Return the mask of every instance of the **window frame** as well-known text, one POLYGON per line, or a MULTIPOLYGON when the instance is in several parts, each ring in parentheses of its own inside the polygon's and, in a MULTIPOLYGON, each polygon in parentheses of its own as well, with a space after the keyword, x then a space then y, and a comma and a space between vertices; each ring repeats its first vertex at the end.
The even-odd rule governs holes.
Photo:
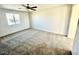
POLYGON ((6 12, 6 17, 8 25, 11 25, 20 24, 20 15, 19 14, 7 13, 6 12))

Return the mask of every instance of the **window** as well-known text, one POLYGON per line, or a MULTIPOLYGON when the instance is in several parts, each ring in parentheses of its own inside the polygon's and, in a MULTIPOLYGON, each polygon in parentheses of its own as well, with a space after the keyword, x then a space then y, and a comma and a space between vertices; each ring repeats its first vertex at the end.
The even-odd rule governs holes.
POLYGON ((8 25, 14 25, 15 23, 14 19, 13 18, 13 14, 9 13, 6 13, 7 21, 8 21, 8 25))
POLYGON ((7 21, 8 21, 8 25, 11 25, 20 24, 20 18, 19 14, 18 14, 6 13, 7 21))

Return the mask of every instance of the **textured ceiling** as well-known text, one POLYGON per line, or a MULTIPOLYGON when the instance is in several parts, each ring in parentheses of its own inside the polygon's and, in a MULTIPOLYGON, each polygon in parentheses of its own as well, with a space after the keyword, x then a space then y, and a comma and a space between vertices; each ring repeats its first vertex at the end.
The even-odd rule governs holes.
MULTIPOLYGON (((20 5, 22 4, 0 4, 0 8, 7 9, 15 10, 22 11, 28 11, 27 9, 22 6, 20 5)), ((48 8, 60 6, 63 4, 30 4, 30 6, 37 6, 38 7, 37 10, 42 10, 48 8)), ((32 10, 28 10, 30 11, 32 10)))

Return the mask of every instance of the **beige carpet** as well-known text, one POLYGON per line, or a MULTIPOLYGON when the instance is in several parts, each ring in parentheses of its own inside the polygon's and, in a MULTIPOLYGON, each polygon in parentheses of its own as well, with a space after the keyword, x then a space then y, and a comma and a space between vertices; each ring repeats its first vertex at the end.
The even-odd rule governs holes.
POLYGON ((8 51, 9 49, 8 54, 11 55, 30 55, 28 54, 33 55, 60 55, 67 54, 71 54, 70 50, 71 48, 70 47, 72 46, 71 39, 68 39, 67 37, 55 34, 47 32, 37 30, 31 29, 27 30, 24 30, 17 33, 6 36, 2 38, 0 38, 1 42, 2 43, 8 46, 8 51))

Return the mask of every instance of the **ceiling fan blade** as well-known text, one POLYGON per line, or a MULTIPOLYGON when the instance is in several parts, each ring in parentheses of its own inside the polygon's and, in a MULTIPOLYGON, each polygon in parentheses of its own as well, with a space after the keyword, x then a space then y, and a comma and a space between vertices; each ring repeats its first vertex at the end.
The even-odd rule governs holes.
POLYGON ((36 9, 30 8, 31 10, 36 11, 36 9))
POLYGON ((22 6, 28 9, 30 9, 29 4, 27 4, 27 6, 23 4, 22 6))
POLYGON ((28 7, 23 4, 22 5, 24 7, 28 7))
POLYGON ((37 8, 37 6, 32 6, 34 7, 30 7, 33 8, 37 8))

